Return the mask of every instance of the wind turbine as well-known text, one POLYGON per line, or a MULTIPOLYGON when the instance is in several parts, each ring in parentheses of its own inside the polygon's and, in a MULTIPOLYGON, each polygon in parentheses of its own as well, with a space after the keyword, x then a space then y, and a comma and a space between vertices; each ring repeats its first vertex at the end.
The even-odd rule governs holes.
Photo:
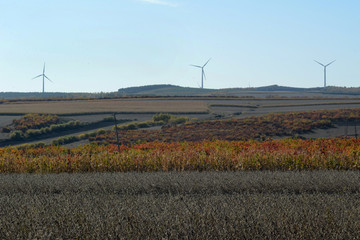
POLYGON ((336 60, 333 61, 325 65, 315 60, 314 61, 324 67, 324 88, 326 88, 326 70, 329 65, 336 61, 336 60))
POLYGON ((51 82, 53 81, 49 79, 45 74, 45 63, 44 61, 43 72, 43 73, 31 79, 35 79, 39 77, 42 77, 43 81, 43 82, 42 86, 43 84, 42 93, 44 93, 45 78, 51 82))
POLYGON ((201 88, 203 88, 203 83, 204 77, 206 80, 206 76, 205 73, 204 68, 208 63, 211 59, 211 57, 203 66, 195 65, 189 65, 195 67, 200 68, 202 69, 201 82, 201 88))

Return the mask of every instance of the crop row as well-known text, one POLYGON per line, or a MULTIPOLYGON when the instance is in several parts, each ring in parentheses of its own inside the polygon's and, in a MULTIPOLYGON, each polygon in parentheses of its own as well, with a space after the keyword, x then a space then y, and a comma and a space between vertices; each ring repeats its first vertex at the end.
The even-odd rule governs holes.
MULTIPOLYGON (((139 130, 129 131, 119 131, 120 142, 124 144, 128 144, 140 142, 155 141, 167 142, 184 141, 223 140, 228 140, 232 141, 237 140, 260 139, 264 139, 275 136, 293 136, 310 131, 317 128, 328 128, 338 121, 354 121, 360 119, 360 109, 349 109, 345 110, 325 110, 290 113, 275 113, 257 117, 252 117, 241 119, 223 120, 207 121, 189 122, 183 125, 163 127, 162 129, 150 131, 139 130)), ((90 141, 104 144, 110 143, 114 144, 116 138, 114 132, 108 132, 91 138, 90 141)))
POLYGON ((74 172, 109 172, 148 171, 196 171, 217 170, 221 171, 252 170, 306 170, 329 169, 360 170, 360 140, 349 138, 336 138, 334 139, 322 139, 310 140, 292 139, 270 140, 261 142, 252 140, 248 141, 215 141, 168 143, 152 142, 130 146, 121 145, 121 153, 117 152, 117 145, 86 145, 71 149, 63 147, 52 146, 35 148, 0 148, 0 173, 29 172, 43 173, 74 172))

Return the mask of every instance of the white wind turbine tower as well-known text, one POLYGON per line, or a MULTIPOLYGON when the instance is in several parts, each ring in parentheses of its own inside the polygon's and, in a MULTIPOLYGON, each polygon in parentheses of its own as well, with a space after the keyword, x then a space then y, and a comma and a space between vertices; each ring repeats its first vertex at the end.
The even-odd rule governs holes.
POLYGON ((329 65, 336 61, 336 60, 333 61, 325 65, 315 60, 314 61, 324 67, 324 88, 326 88, 326 70, 329 65))
POLYGON ((43 72, 43 73, 31 79, 35 79, 39 77, 42 77, 43 80, 42 85, 42 93, 44 93, 45 78, 51 82, 53 81, 49 79, 45 74, 45 63, 44 61, 43 72))
POLYGON ((193 65, 189 65, 195 67, 200 68, 202 69, 201 82, 201 88, 203 88, 203 82, 205 77, 206 80, 206 76, 205 73, 204 68, 208 63, 211 59, 211 57, 203 66, 193 65))

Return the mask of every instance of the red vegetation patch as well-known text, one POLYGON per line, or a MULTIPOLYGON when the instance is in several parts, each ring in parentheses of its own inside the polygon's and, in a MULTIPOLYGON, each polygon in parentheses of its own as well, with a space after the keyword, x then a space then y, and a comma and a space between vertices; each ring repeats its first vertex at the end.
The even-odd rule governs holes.
POLYGON ((338 138, 334 139, 322 139, 310 140, 292 139, 270 140, 262 142, 252 140, 248 141, 213 141, 197 142, 165 143, 153 142, 135 145, 130 147, 122 146, 120 155, 115 145, 87 145, 71 149, 53 146, 38 148, 27 148, 23 149, 9 148, 0 148, 0 173, 26 173, 30 172, 43 173, 76 172, 105 172, 154 171, 215 171, 260 170, 314 170, 325 169, 348 170, 360 170, 360 140, 347 138, 338 138))
POLYGON ((41 128, 50 126, 50 125, 59 123, 59 118, 57 115, 45 114, 41 114, 33 113, 31 114, 27 114, 23 117, 22 118, 13 120, 14 125, 16 130, 20 130, 24 132, 29 129, 39 129, 41 128))

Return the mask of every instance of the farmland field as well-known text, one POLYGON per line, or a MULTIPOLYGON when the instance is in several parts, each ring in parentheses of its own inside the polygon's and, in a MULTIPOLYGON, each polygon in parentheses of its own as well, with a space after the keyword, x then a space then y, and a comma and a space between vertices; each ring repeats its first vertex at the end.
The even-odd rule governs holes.
POLYGON ((360 170, 360 140, 353 138, 331 138, 329 139, 317 139, 313 140, 291 139, 269 140, 261 142, 253 140, 245 141, 220 141, 186 142, 169 143, 151 142, 127 146, 122 145, 120 154, 116 145, 86 145, 70 149, 65 147, 51 146, 44 147, 8 148, 0 148, 0 173, 51 173, 74 172, 131 172, 135 171, 142 172, 167 171, 232 171, 255 170, 298 170, 360 170))
POLYGON ((358 171, 332 171, 264 172, 237 172, 129 173, 125 174, 111 173, 39 175, 18 174, 0 175, 0 206, 2 210, 0 217, 0 239, 182 239, 358 239, 360 232, 360 176, 358 171))
MULTIPOLYGON (((153 115, 160 112, 168 112, 201 120, 207 120, 229 118, 235 118, 240 119, 255 116, 261 116, 269 113, 303 111, 327 109, 347 109, 358 108, 360 105, 360 98, 344 98, 336 97, 330 98, 318 97, 314 98, 308 97, 294 97, 290 98, 280 97, 261 98, 247 97, 240 98, 236 97, 161 97, 139 98, 89 99, 66 100, 54 99, 48 101, 42 100, 9 100, 3 101, 0 105, 0 128, 6 126, 12 122, 12 119, 17 119, 27 113, 48 113, 56 114, 66 121, 79 121, 82 123, 92 123, 96 131, 96 122, 100 121, 116 112, 119 120, 146 121, 151 120, 153 115)), ((316 131, 306 137, 337 136, 341 136, 346 135, 347 129, 345 129, 344 124, 333 124, 337 131, 316 131)), ((66 132, 57 134, 57 136, 64 136, 85 133, 89 130, 83 130, 79 129, 78 131, 66 132)), ((53 134, 36 140, 42 142, 49 143, 57 138, 53 134)), ((8 139, 11 134, 0 133, 0 141, 8 139)), ((111 123, 106 124, 100 124, 98 128, 112 129, 111 123)), ((9 143, 3 143, 2 146, 16 143, 11 142, 9 143)), ((37 142, 34 140, 29 139, 28 142, 37 142)))
POLYGON ((9 114, 43 113, 64 115, 79 114, 91 114, 112 113, 116 112, 121 113, 153 113, 162 112, 185 113, 202 113, 212 109, 216 112, 220 112, 223 110, 227 112, 237 112, 241 111, 257 113, 261 114, 271 112, 280 112, 292 110, 295 111, 300 111, 326 109, 353 108, 359 107, 360 103, 360 98, 239 98, 207 97, 170 97, 164 98, 129 98, 74 100, 53 100, 49 101, 31 100, 6 101, 0 105, 0 114, 4 115, 9 114))
MULTIPOLYGON (((163 142, 186 141, 221 140, 231 140, 229 141, 256 139, 260 140, 268 138, 281 137, 298 136, 311 133, 315 130, 321 129, 338 128, 341 123, 345 125, 343 131, 334 132, 335 136, 357 136, 357 131, 356 127, 357 123, 360 119, 360 109, 355 109, 323 110, 301 112, 279 113, 267 114, 262 116, 243 118, 235 118, 224 120, 200 121, 191 121, 181 125, 171 126, 165 126, 160 129, 151 131, 140 130, 128 131, 120 131, 118 135, 121 143, 126 144, 145 141, 158 141, 163 142)), ((105 132, 89 138, 93 142, 105 144, 112 143, 116 143, 115 133, 113 132, 105 132)))
POLYGON ((0 104, 0 114, 15 114, 36 113, 59 114, 75 114, 98 113, 111 113, 115 112, 144 113, 148 112, 152 113, 163 112, 207 112, 207 107, 204 102, 187 100, 182 101, 162 100, 142 100, 134 99, 130 100, 118 99, 105 99, 101 100, 84 100, 62 101, 36 101, 28 102, 26 101, 12 102, 0 104))
MULTIPOLYGON (((80 139, 69 147, 54 145, 27 145, 0 148, 0 239, 115 239, 337 239, 357 239, 360 234, 360 152, 357 125, 360 120, 360 99, 352 98, 255 99, 219 98, 205 98, 117 99, 63 101, 16 101, 0 103, 0 127, 16 128, 21 129, 25 142, 35 141, 27 136, 58 129, 58 125, 51 125, 51 118, 66 123, 76 122, 80 126, 100 126, 105 127, 94 134, 85 128, 71 130, 77 136, 91 136, 80 139), (171 112, 177 115, 165 117, 186 121, 176 124, 154 125, 154 113, 171 112), (103 120, 118 112, 119 134, 121 145, 119 154, 112 120, 103 120), (28 112, 47 113, 57 113, 59 117, 33 114, 22 116, 28 112), (146 131, 135 127, 141 125, 147 126, 146 131), (92 144, 80 145, 90 140, 92 144)), ((50 144, 54 136, 45 134, 43 141, 50 144)), ((1 133, 4 140, 12 133, 1 133)))

